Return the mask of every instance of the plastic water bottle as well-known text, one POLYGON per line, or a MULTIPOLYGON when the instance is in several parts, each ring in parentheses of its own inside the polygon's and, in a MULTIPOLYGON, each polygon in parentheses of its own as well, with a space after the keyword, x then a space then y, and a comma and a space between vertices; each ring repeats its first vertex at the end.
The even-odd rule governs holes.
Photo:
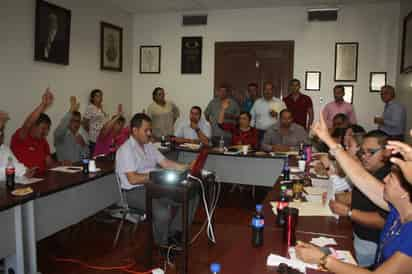
POLYGON ((264 237, 264 219, 262 211, 263 207, 261 204, 257 204, 256 207, 256 212, 252 219, 252 246, 255 247, 259 247, 263 245, 264 237))
POLYGON ((301 142, 299 144, 299 157, 302 158, 302 157, 305 152, 304 144, 305 143, 301 142))
POLYGON ((282 171, 283 175, 283 179, 284 181, 288 181, 290 180, 290 176, 289 159, 287 158, 285 158, 283 167, 282 171))
POLYGON ((12 157, 8 157, 8 160, 7 165, 5 169, 6 181, 6 185, 7 189, 12 190, 14 190, 15 186, 15 168, 12 157))
POLYGON ((221 136, 219 142, 219 147, 218 145, 219 150, 223 152, 224 150, 224 145, 225 145, 223 136, 221 136))
POLYGON ((82 157, 82 161, 81 159, 82 164, 83 170, 82 169, 83 174, 87 174, 85 175, 89 174, 89 160, 86 155, 87 154, 83 154, 82 157))
POLYGON ((281 186, 280 197, 280 202, 288 202, 287 191, 287 187, 284 185, 281 186))
POLYGON ((210 266, 210 270, 212 274, 215 274, 220 273, 221 269, 221 268, 220 264, 216 263, 212 263, 210 266))

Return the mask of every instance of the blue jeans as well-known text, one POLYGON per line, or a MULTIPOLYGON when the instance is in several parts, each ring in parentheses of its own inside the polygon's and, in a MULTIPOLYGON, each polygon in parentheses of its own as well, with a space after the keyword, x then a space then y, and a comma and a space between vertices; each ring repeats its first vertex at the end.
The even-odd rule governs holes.
POLYGON ((353 232, 354 238, 354 246, 356 258, 358 262, 359 266, 366 267, 368 267, 374 265, 378 245, 375 242, 364 240, 360 238, 354 233, 353 232))

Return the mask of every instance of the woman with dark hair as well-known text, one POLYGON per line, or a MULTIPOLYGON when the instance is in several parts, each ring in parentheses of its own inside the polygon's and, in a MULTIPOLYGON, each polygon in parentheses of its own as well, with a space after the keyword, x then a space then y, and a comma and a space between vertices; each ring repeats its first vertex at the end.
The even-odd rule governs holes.
POLYGON ((91 91, 89 99, 89 103, 83 116, 83 122, 82 120, 83 128, 89 133, 89 141, 90 155, 93 155, 95 146, 100 132, 104 124, 107 117, 106 113, 103 109, 102 100, 103 102, 103 93, 100 89, 95 89, 91 91))
POLYGON ((224 117, 226 109, 230 106, 230 101, 227 100, 222 102, 220 111, 218 119, 218 123, 219 127, 226 131, 231 132, 232 135, 231 142, 232 145, 250 145, 252 149, 257 149, 258 143, 258 133, 256 129, 250 125, 251 120, 251 116, 249 112, 241 112, 238 119, 238 124, 228 123, 224 123, 224 117))
POLYGON ((170 101, 165 101, 165 93, 164 89, 160 87, 157 87, 153 90, 152 95, 153 102, 149 105, 147 114, 152 120, 152 126, 153 136, 158 139, 163 136, 173 135, 174 130, 174 125, 176 121, 180 114, 178 107, 174 103, 170 101))
POLYGON ((342 145, 338 144, 330 135, 322 114, 320 114, 320 121, 315 124, 312 129, 319 138, 329 146, 330 152, 336 159, 354 184, 372 201, 378 206, 385 210, 390 211, 381 234, 379 247, 376 258, 375 270, 373 271, 342 262, 330 255, 324 253, 318 247, 305 243, 298 243, 296 248, 297 256, 305 262, 318 264, 322 268, 327 270, 332 273, 343 274, 350 273, 354 274, 377 273, 405 274, 410 273, 412 266, 412 188, 397 167, 384 179, 385 184, 382 183, 363 168, 361 164, 357 161, 343 149, 342 145))

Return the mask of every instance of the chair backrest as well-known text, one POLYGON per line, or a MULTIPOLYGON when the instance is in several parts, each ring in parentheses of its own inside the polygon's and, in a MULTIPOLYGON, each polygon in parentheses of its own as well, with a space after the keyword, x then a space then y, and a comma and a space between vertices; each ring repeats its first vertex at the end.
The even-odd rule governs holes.
POLYGON ((116 172, 116 181, 120 197, 120 202, 121 206, 127 209, 129 208, 126 195, 125 196, 125 192, 122 188, 120 178, 118 174, 116 172))

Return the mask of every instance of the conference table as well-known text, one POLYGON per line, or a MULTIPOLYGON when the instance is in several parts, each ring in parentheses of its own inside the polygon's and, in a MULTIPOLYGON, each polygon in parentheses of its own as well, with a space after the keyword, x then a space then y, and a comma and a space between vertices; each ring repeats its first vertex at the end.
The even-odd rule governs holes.
MULTIPOLYGON (((261 152, 254 152, 244 155, 239 153, 235 154, 223 153, 211 148, 204 169, 214 172, 218 181, 229 183, 248 185, 272 187, 281 173, 286 156, 285 154, 273 154, 261 152)), ((167 151, 166 155, 183 163, 189 163, 197 158, 198 150, 185 148, 181 147, 177 147, 175 150, 167 151)))
MULTIPOLYGON (((23 235, 23 242, 18 244, 20 248, 22 245, 23 254, 15 254, 24 260, 24 270, 15 273, 33 274, 38 273, 37 264, 37 254, 36 243, 41 240, 61 230, 77 223, 89 217, 119 201, 120 196, 114 172, 114 165, 113 161, 100 159, 96 163, 98 172, 85 175, 81 172, 71 173, 65 173, 57 171, 48 171, 43 178, 45 180, 30 185, 35 192, 20 201, 13 197, 8 192, 0 197, 0 205, 7 200, 17 200, 16 207, 20 214, 16 213, 15 220, 18 223, 19 235, 23 235)), ((5 218, 9 215, 4 214, 5 218)))

